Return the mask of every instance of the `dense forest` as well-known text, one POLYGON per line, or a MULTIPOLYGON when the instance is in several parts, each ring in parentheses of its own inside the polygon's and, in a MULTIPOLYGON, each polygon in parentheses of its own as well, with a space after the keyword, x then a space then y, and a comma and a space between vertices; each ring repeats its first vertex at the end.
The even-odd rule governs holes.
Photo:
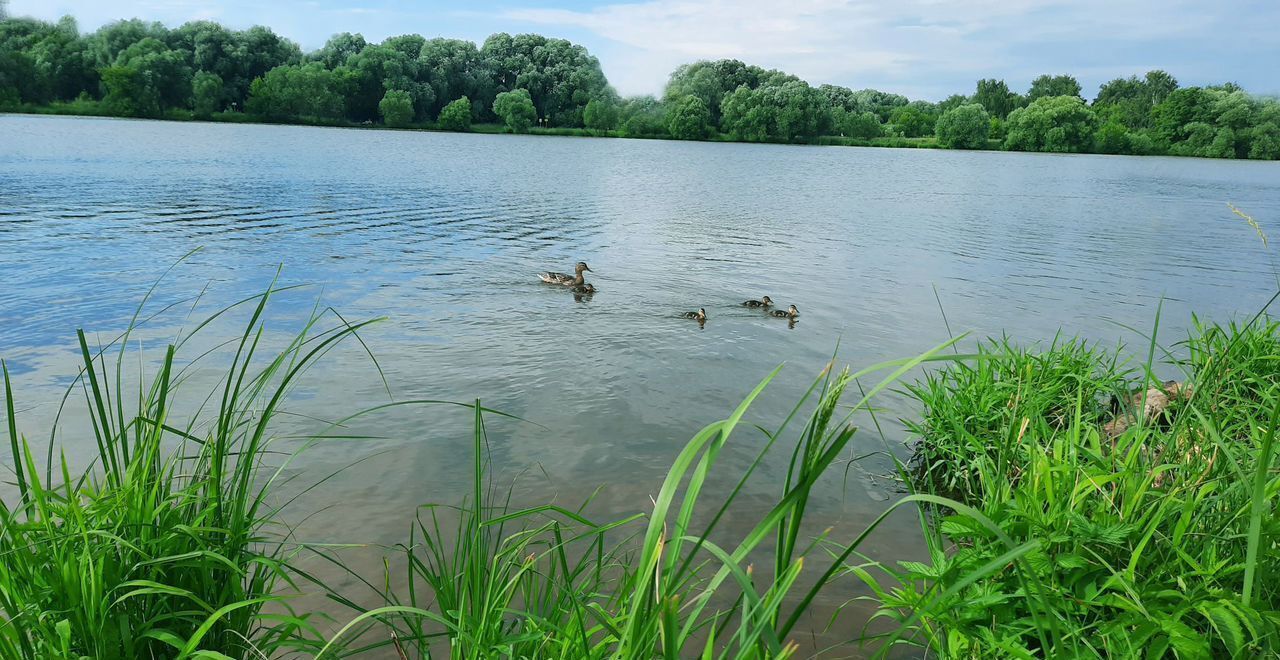
POLYGON ((205 20, 171 28, 134 19, 112 23, 85 35, 69 17, 53 23, 21 18, 0 19, 0 111, 60 112, 72 114, 333 124, 375 124, 466 131, 495 125, 512 132, 549 131, 629 137, 1022 150, 1280 159, 1280 100, 1250 95, 1233 83, 1207 87, 1183 87, 1163 70, 1105 82, 1090 103, 1070 75, 1041 75, 1023 95, 996 79, 979 80, 971 94, 956 94, 936 103, 871 89, 857 90, 825 84, 815 87, 795 76, 733 60, 702 61, 682 66, 672 73, 663 95, 622 98, 610 86, 597 59, 581 45, 537 35, 494 34, 478 46, 470 41, 405 35, 370 44, 360 34, 340 33, 311 54, 262 26, 238 32, 205 20))

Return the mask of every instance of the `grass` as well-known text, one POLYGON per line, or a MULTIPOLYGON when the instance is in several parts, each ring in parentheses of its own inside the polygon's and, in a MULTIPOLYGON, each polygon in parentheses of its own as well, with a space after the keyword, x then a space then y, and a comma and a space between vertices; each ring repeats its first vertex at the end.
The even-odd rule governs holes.
POLYGON ((676 457, 649 511, 602 523, 588 520, 582 512, 549 505, 515 510, 490 481, 483 410, 475 403, 473 493, 457 511, 433 505, 417 521, 403 550, 406 589, 384 591, 385 604, 368 609, 340 598, 359 613, 355 624, 345 632, 355 638, 378 637, 378 626, 387 627, 379 642, 355 650, 394 646, 399 657, 645 658, 649 657, 784 658, 795 654, 797 626, 821 592, 837 584, 840 562, 853 555, 879 520, 850 543, 836 543, 825 534, 805 536, 804 518, 812 487, 843 456, 855 432, 850 419, 911 368, 939 356, 942 346, 916 358, 886 363, 854 373, 825 371, 779 427, 765 433, 765 445, 727 493, 708 493, 707 480, 748 409, 778 372, 763 380, 728 418, 701 429, 676 457), (749 481, 758 482, 757 467, 780 445, 792 452, 773 507, 742 533, 732 534, 720 524, 749 481), (878 373, 883 377, 852 403, 842 402, 849 385, 878 373), (800 587, 806 560, 819 567, 817 577, 800 587), (441 525, 446 517, 454 518, 450 534, 441 525))
MULTIPOLYGON (((277 492, 296 450, 278 447, 274 423, 291 391, 321 357, 365 327, 315 312, 279 351, 268 351, 264 320, 275 288, 219 312, 172 342, 146 374, 124 368, 142 356, 126 350, 141 313, 118 340, 100 348, 80 332, 81 375, 66 394, 83 396, 96 455, 91 466, 75 473, 51 442, 42 461, 17 426, 15 395, 5 368, 5 419, 17 495, 0 507, 0 657, 238 658, 312 656, 635 658, 784 658, 794 656, 820 601, 847 600, 861 587, 876 608, 877 633, 837 616, 824 624, 832 637, 875 654, 922 653, 947 658, 1014 657, 1253 658, 1280 654, 1280 526, 1274 513, 1280 485, 1275 435, 1280 427, 1280 323, 1265 317, 1224 326, 1195 321, 1187 340, 1166 351, 1152 338, 1145 363, 1126 362, 1121 351, 1061 337, 1044 347, 1023 348, 1009 339, 988 340, 972 355, 951 354, 952 341, 914 358, 882 363, 856 372, 825 369, 787 416, 769 430, 742 422, 778 372, 761 381, 729 416, 698 431, 676 456, 651 505, 614 520, 594 520, 588 505, 513 507, 512 492, 494 483, 485 425, 500 413, 471 402, 473 473, 469 492, 422 508, 393 556, 402 575, 357 575, 330 549, 293 540, 277 492), (874 414, 871 401, 896 386, 921 402, 921 418, 907 423, 919 441, 915 463, 898 466, 912 488, 865 528, 814 530, 807 518, 813 488, 848 459, 855 415, 874 414), (898 510, 917 511, 928 561, 893 563, 865 555, 865 541, 898 510), (1156 373, 1178 373, 1188 388, 1160 416, 1135 415, 1120 432, 1108 432, 1120 402, 1159 384, 1156 373), (377 592, 378 603, 359 602, 295 567, 300 553, 314 553, 377 592), (753 521, 724 524, 747 488, 768 484, 762 464, 783 462, 771 504, 753 521), (329 619, 290 607, 290 596, 315 588, 351 612, 338 632, 325 632, 329 619), (244 331, 232 340, 187 361, 194 339, 234 313, 245 315, 244 331), (725 476, 724 449, 751 433, 761 433, 758 453, 739 473, 725 476), (182 385, 208 361, 224 370, 215 391, 191 401, 182 385), (913 384, 901 380, 921 367, 932 367, 913 384)), ((387 406, 447 402, 400 401, 387 406)))
POLYGON ((250 657, 316 649, 318 637, 308 615, 290 611, 285 594, 295 578, 289 564, 295 554, 269 493, 281 482, 281 466, 270 468, 273 423, 294 384, 317 359, 363 327, 339 321, 322 330, 315 315, 283 349, 263 358, 264 314, 273 289, 220 312, 168 346, 153 374, 125 374, 125 365, 144 358, 127 350, 134 324, 112 345, 97 347, 80 331, 81 372, 63 400, 81 392, 90 415, 88 433, 98 449, 91 468, 72 474, 66 453, 55 454, 52 441, 42 466, 27 439, 19 434, 8 368, 4 369, 6 421, 17 489, 16 501, 0 504, 0 658, 67 658, 250 657), (249 313, 243 334, 225 346, 233 350, 220 385, 183 422, 173 413, 182 382, 215 351, 183 364, 177 352, 218 317, 243 309, 249 313))
POLYGON ((1039 352, 1018 348, 1005 341, 988 343, 975 361, 953 364, 910 388, 924 408, 921 422, 911 424, 920 441, 915 482, 922 493, 945 494, 970 504, 996 527, 979 524, 976 517, 925 509, 920 519, 932 556, 931 562, 880 567, 890 579, 877 581, 866 567, 850 568, 878 591, 884 616, 903 626, 896 642, 920 645, 943 657, 1039 657, 1254 658, 1280 655, 1280 526, 1274 513, 1280 484, 1275 438, 1280 418, 1280 323, 1262 316, 1253 322, 1221 326, 1196 322, 1189 337, 1171 352, 1151 341, 1147 363, 1127 368, 1116 351, 1059 340, 1039 352), (1175 398, 1162 416, 1134 415, 1133 423, 1117 435, 1105 432, 1112 397, 1159 386, 1156 369, 1179 372, 1191 395, 1175 398), (1016 563, 1004 559, 1010 544, 1034 544, 1016 563))

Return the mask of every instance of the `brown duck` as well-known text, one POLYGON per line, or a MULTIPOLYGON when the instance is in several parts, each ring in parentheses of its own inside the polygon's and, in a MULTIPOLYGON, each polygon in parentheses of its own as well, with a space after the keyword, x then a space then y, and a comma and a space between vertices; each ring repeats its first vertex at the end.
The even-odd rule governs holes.
POLYGON ((575 274, 571 276, 565 273, 555 272, 545 272, 540 274, 539 277, 545 283, 569 286, 582 286, 585 282, 583 271, 592 271, 585 262, 579 261, 575 267, 575 274))

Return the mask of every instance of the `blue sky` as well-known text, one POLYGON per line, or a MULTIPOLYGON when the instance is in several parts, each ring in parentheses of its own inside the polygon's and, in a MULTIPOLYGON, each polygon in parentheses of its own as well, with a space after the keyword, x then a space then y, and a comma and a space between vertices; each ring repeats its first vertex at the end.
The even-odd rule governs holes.
POLYGON ((214 19, 236 29, 263 23, 311 51, 336 32, 359 32, 372 41, 406 32, 482 41, 491 32, 534 32, 571 39, 588 47, 600 60, 609 79, 622 94, 659 93, 674 66, 694 60, 730 57, 793 73, 814 84, 831 83, 856 88, 871 87, 935 101, 952 93, 971 93, 978 77, 1004 77, 1014 89, 1023 90, 1039 73, 1072 73, 1081 81, 1086 96, 1092 97, 1101 82, 1155 68, 1165 68, 1185 85, 1234 81, 1257 93, 1280 94, 1280 41, 1280 0, 744 0, 638 0, 519 0, 460 3, 394 0, 10 0, 10 14, 52 19, 70 13, 86 32, 116 18, 138 17, 174 26, 193 19, 214 19))

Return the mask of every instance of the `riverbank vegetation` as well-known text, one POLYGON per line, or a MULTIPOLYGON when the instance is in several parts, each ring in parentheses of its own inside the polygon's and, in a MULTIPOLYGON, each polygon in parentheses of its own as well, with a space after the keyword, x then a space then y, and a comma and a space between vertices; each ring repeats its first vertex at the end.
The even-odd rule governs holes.
POLYGON ((922 492, 949 497, 973 507, 977 514, 963 516, 939 506, 923 528, 933 557, 928 563, 900 564, 895 586, 868 580, 887 607, 881 613, 912 628, 917 640, 944 657, 1055 657, 1238 658, 1275 657, 1280 651, 1280 523, 1276 513, 1280 476, 1275 435, 1280 425, 1280 324, 1263 316, 1250 323, 1219 325, 1197 322, 1171 354, 1152 342, 1147 364, 1128 365, 1119 351, 1060 339, 1044 350, 1028 350, 1004 341, 985 343, 975 360, 939 369, 909 390, 924 405, 921 420, 912 424, 919 441, 916 482, 922 492), (1160 371, 1177 379, 1161 382, 1160 371))
POLYGON ((960 337, 914 358, 890 361, 855 372, 826 368, 785 418, 767 426, 743 422, 778 371, 766 377, 727 418, 700 429, 676 456, 651 504, 614 520, 595 521, 588 509, 548 504, 519 508, 494 478, 485 428, 503 414, 472 404, 406 400, 377 407, 447 405, 472 417, 473 472, 469 494, 440 493, 437 505, 422 508, 400 549, 386 549, 404 576, 355 575, 332 549, 292 537, 288 505, 325 482, 281 492, 287 469, 312 444, 334 438, 358 442, 346 418, 328 421, 303 441, 275 429, 291 393, 325 355, 343 343, 367 352, 364 329, 328 312, 311 316, 282 346, 264 331, 272 290, 214 314, 157 356, 136 355, 128 331, 114 343, 97 347, 79 332, 80 373, 63 403, 84 396, 85 429, 57 428, 50 439, 76 432, 98 450, 90 464, 19 434, 18 395, 3 372, 13 494, 0 502, 0 650, 3 657, 336 657, 376 652, 404 657, 791 657, 813 629, 839 648, 857 646, 887 654, 907 644, 944 657, 1266 657, 1280 652, 1280 451, 1280 323, 1264 316, 1224 326, 1196 321, 1186 339, 1167 348, 1153 338, 1142 362, 1080 340, 1057 339, 1046 347, 989 340, 973 354, 953 354, 960 337), (846 469, 859 419, 875 421, 874 399, 892 387, 908 393, 921 408, 908 426, 918 442, 912 464, 897 463, 904 494, 867 528, 818 530, 805 522, 813 489, 846 469), (894 510, 918 513, 926 562, 899 562, 871 556, 863 544, 894 510), (324 557, 378 594, 375 602, 332 590, 296 562, 303 555, 324 557), (341 624, 289 607, 292 594, 319 591, 350 611, 341 624), (879 609, 868 628, 847 616, 815 616, 815 603, 856 599, 879 609), (224 374, 214 391, 191 398, 184 385, 193 371, 217 364, 224 374), (769 482, 776 495, 750 521, 735 507, 749 482, 754 493, 769 482), (754 454, 733 476, 719 457, 757 432, 754 454), (229 343, 197 337, 238 314, 245 330, 229 343))
POLYGON ((1233 84, 1185 88, 1163 70, 1109 81, 1087 102, 1072 75, 1040 75, 1022 95, 997 78, 980 80, 972 91, 931 103, 873 89, 858 90, 824 84, 816 87, 792 75, 731 60, 694 62, 674 70, 661 97, 620 98, 608 83, 597 59, 581 46, 537 35, 494 34, 479 45, 463 40, 402 35, 371 44, 358 34, 340 33, 312 54, 261 26, 238 32, 204 20, 172 28, 137 20, 115 22, 83 35, 70 17, 53 24, 29 19, 0 20, 0 111, 354 126, 365 125, 463 131, 490 124, 514 132, 537 131, 599 136, 761 142, 934 147, 1280 159, 1280 100, 1251 95, 1233 84), (464 122, 458 103, 465 99, 471 116, 464 122))

